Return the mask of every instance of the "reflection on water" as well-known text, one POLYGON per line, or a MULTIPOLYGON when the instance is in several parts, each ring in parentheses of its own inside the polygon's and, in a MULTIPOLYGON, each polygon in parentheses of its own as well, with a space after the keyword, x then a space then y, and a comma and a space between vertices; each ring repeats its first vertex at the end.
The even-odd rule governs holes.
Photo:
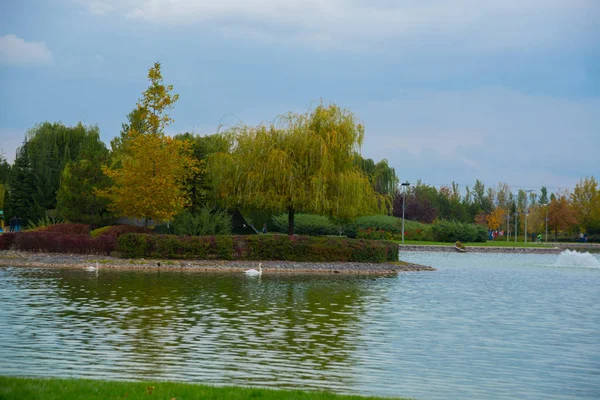
POLYGON ((241 275, 102 270, 98 275, 82 270, 63 270, 6 268, 1 270, 2 288, 0 300, 5 305, 0 313, 4 327, 0 333, 0 341, 6 345, 0 352, 2 374, 16 374, 91 377, 127 379, 154 378, 210 383, 232 383, 295 388, 298 383, 316 388, 342 389, 353 380, 348 370, 357 344, 354 340, 365 305, 361 298, 378 287, 371 282, 387 278, 343 276, 325 280, 320 276, 281 276, 250 279, 241 275))
POLYGON ((0 267, 0 375, 80 377, 111 379, 153 379, 223 384, 236 384, 286 388, 323 389, 339 392, 434 399, 519 398, 523 399, 572 398, 600 399, 600 269, 555 267, 557 255, 484 255, 478 254, 410 253, 402 258, 439 268, 436 272, 406 273, 393 277, 264 275, 258 280, 237 274, 102 270, 97 274, 83 270, 0 267))

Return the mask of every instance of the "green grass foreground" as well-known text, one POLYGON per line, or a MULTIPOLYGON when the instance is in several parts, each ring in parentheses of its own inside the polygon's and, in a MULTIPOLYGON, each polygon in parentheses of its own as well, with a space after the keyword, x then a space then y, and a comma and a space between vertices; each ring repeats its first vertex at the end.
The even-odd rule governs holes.
POLYGON ((218 387, 194 384, 167 382, 133 382, 69 379, 51 379, 0 377, 0 400, 26 400, 33 399, 56 400, 93 400, 122 399, 133 400, 142 399, 146 400, 153 399, 179 400, 196 399, 222 399, 241 400, 252 399, 275 400, 283 399, 290 400, 373 400, 389 398, 338 395, 326 392, 312 392, 281 390, 235 387, 218 387))
MULTIPOLYGON (((464 243, 465 247, 517 247, 521 248, 525 247, 538 248, 550 247, 554 247, 554 244, 550 243, 540 243, 532 242, 525 243, 522 241, 518 242, 501 240, 497 240, 495 241, 464 243)), ((409 245, 413 246, 415 245, 430 246, 454 246, 454 243, 443 242, 423 241, 415 241, 405 240, 404 245, 409 245)), ((402 245, 402 241, 394 241, 399 244, 402 245)))

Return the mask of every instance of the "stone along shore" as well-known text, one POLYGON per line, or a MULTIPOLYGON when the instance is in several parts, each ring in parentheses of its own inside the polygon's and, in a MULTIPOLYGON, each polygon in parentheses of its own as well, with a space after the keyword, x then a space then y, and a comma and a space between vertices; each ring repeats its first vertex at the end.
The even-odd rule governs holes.
MULTIPOLYGON (((38 253, 14 251, 0 251, 0 266, 51 268, 84 268, 98 265, 99 269, 158 269, 168 271, 182 270, 204 272, 235 272, 239 273, 251 268, 258 268, 259 261, 195 260, 173 260, 125 259, 108 256, 50 253, 38 253)), ((434 271, 434 268, 400 261, 395 263, 315 262, 273 261, 261 261, 263 274, 280 273, 313 273, 336 274, 360 274, 385 275, 400 272, 425 271, 434 271)))

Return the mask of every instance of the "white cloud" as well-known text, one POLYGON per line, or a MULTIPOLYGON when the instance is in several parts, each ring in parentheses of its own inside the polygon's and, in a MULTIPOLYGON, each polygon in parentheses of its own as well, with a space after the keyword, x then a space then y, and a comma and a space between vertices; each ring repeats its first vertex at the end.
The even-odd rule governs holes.
POLYGON ((128 17, 155 23, 176 25, 197 24, 221 31, 225 35, 248 37, 253 40, 303 43, 323 47, 343 47, 348 48, 381 46, 391 41, 402 47, 410 47, 416 38, 420 46, 427 41, 441 41, 455 49, 521 49, 533 46, 554 47, 561 43, 571 43, 575 40, 593 41, 589 34, 593 30, 591 14, 598 11, 598 6, 587 0, 421 0, 234 0, 204 1, 194 0, 79 0, 87 3, 91 12, 97 12, 100 3, 102 10, 112 10, 128 17))
POLYGON ((13 34, 8 34, 0 37, 0 64, 15 65, 29 65, 46 64, 52 62, 52 54, 44 42, 27 42, 13 34))

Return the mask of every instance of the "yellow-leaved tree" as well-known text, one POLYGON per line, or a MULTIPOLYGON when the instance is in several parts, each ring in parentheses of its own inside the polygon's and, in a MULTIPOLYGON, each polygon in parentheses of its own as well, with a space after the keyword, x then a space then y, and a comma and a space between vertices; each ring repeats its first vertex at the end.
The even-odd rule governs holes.
POLYGON ((495 209, 492 212, 486 216, 486 221, 489 229, 494 230, 495 230, 499 229, 504 219, 505 215, 505 211, 499 207, 495 209))
POLYGON ((144 121, 143 125, 145 130, 141 132, 132 127, 128 130, 119 147, 117 156, 120 162, 114 164, 112 168, 107 166, 103 167, 103 172, 112 180, 112 187, 96 192, 110 201, 109 209, 119 216, 144 219, 146 224, 151 219, 164 221, 169 220, 186 206, 189 201, 184 180, 198 168, 191 155, 190 144, 186 141, 174 140, 164 134, 164 128, 173 121, 167 113, 178 99, 178 95, 171 95, 172 87, 163 85, 159 62, 152 67, 147 75, 151 83, 149 87, 143 94, 143 98, 138 102, 136 110, 144 121))
POLYGON ((232 130, 234 144, 230 153, 215 153, 208 159, 209 169, 216 184, 216 196, 228 206, 267 210, 277 212, 288 211, 288 234, 294 235, 294 216, 297 211, 324 215, 338 221, 348 220, 354 216, 385 212, 386 199, 374 191, 368 177, 354 164, 354 155, 362 143, 364 132, 363 126, 357 122, 353 114, 335 105, 325 106, 321 104, 311 112, 304 114, 290 114, 280 117, 278 125, 252 127, 242 126, 232 130))

